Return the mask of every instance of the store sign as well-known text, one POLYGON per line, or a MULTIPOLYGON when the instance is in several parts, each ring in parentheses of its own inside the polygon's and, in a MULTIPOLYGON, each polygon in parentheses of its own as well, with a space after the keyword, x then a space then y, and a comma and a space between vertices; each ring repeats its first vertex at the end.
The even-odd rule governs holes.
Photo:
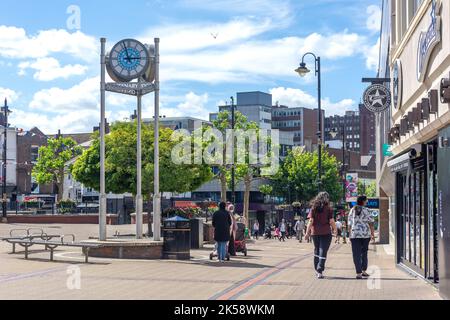
POLYGON ((391 104, 391 95, 390 91, 386 86, 379 84, 374 84, 367 88, 364 94, 364 104, 367 109, 373 113, 380 113, 390 108, 391 104))
POLYGON ((402 99, 403 88, 402 69, 402 65, 400 60, 397 60, 394 67, 393 72, 393 77, 392 81, 393 87, 392 93, 393 91, 393 105, 395 109, 399 109, 401 107, 402 99))
POLYGON ((355 201, 355 200, 358 196, 358 183, 359 179, 358 178, 358 174, 354 173, 351 173, 346 175, 346 201, 350 203, 355 201))
POLYGON ((433 50, 441 41, 441 21, 440 12, 441 6, 440 1, 433 0, 432 4, 431 15, 431 23, 427 31, 420 34, 418 46, 417 63, 417 77, 419 82, 423 82, 425 78, 428 67, 429 61, 433 50))
POLYGON ((383 147, 383 155, 386 157, 392 157, 394 155, 391 149, 392 149, 392 146, 388 144, 384 144, 383 147))

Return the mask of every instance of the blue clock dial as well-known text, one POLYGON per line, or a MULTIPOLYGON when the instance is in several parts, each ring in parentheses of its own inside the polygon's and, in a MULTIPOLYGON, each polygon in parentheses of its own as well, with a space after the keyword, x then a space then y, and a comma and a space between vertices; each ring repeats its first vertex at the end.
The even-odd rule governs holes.
POLYGON ((138 41, 130 39, 126 39, 116 44, 111 51, 109 58, 109 68, 114 75, 116 81, 120 81, 127 82, 142 76, 147 72, 150 64, 149 53, 147 48, 143 44, 138 41))
POLYGON ((141 63, 142 58, 139 51, 133 48, 126 48, 121 51, 118 56, 118 60, 121 67, 127 70, 131 71, 136 69, 141 63))

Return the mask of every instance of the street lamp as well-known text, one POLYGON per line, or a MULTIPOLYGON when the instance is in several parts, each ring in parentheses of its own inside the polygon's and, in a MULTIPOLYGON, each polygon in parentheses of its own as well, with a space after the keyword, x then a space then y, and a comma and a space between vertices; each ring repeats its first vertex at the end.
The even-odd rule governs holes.
POLYGON ((318 182, 319 194, 322 190, 322 119, 321 96, 321 58, 310 52, 303 55, 302 60, 299 67, 295 71, 302 77, 304 77, 312 71, 307 68, 305 61, 305 57, 309 55, 313 56, 315 63, 315 74, 318 79, 318 125, 319 129, 317 134, 318 136, 318 182))
POLYGON ((7 141, 8 129, 9 125, 8 124, 8 117, 11 112, 7 104, 7 99, 5 99, 4 104, 4 106, 1 111, 3 112, 4 130, 3 153, 3 158, 2 175, 3 179, 2 188, 2 218, 5 219, 7 218, 7 162, 7 141))
POLYGON ((232 141, 232 158, 233 156, 232 165, 232 175, 231 179, 232 187, 231 185, 232 191, 231 201, 233 205, 236 205, 236 200, 235 179, 235 152, 234 148, 235 142, 234 136, 235 138, 234 132, 236 123, 235 114, 235 106, 234 97, 231 97, 231 112, 232 118, 231 123, 233 140, 232 141))
MULTIPOLYGON (((346 143, 346 131, 345 122, 342 128, 342 164, 341 173, 343 181, 343 201, 342 199, 343 204, 345 204, 346 196, 346 143)), ((337 128, 335 128, 330 131, 330 135, 335 139, 337 136, 339 132, 337 128)))

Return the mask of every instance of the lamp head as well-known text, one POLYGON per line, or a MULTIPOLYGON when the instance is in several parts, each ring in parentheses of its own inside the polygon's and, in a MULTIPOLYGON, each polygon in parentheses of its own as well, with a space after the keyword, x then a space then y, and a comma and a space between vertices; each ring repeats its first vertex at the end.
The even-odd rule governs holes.
POLYGON ((307 74, 311 72, 306 66, 306 65, 303 61, 300 65, 300 67, 295 70, 301 77, 305 77, 307 74))
POLYGON ((336 138, 338 134, 338 130, 336 129, 332 129, 330 132, 331 137, 334 139, 336 138))

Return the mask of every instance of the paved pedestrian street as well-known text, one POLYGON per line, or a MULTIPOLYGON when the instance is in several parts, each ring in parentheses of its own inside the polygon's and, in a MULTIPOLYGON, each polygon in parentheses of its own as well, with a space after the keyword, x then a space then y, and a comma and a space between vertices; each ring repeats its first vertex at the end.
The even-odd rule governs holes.
MULTIPOLYGON (((0 299, 109 299, 132 300, 144 299, 159 300, 163 299, 186 300, 264 300, 355 299, 385 299, 389 300, 406 299, 440 299, 437 290, 432 286, 396 268, 393 256, 387 254, 383 246, 371 246, 370 257, 370 271, 375 276, 368 281, 354 279, 350 245, 332 245, 327 264, 326 279, 318 280, 314 276, 312 261, 312 244, 300 244, 294 240, 287 240, 286 244, 275 240, 261 240, 249 244, 249 256, 245 257, 241 255, 224 264, 209 260, 209 254, 214 246, 208 245, 203 249, 192 251, 192 260, 187 262, 177 261, 139 261, 99 259, 91 258, 89 264, 84 264, 81 250, 71 249, 62 249, 55 252, 55 262, 48 262, 49 252, 33 252, 30 256, 30 260, 24 260, 24 253, 11 254, 11 245, 0 242, 0 299), (79 281, 75 278, 79 274, 79 281)), ((77 234, 77 240, 87 239, 97 233, 97 225, 54 225, 52 226, 38 226, 48 233, 77 234)), ((132 233, 134 226, 109 226, 108 232, 113 235, 117 230, 123 234, 132 233)), ((37 226, 0 225, 0 237, 7 237, 11 228, 24 228, 37 226)))

